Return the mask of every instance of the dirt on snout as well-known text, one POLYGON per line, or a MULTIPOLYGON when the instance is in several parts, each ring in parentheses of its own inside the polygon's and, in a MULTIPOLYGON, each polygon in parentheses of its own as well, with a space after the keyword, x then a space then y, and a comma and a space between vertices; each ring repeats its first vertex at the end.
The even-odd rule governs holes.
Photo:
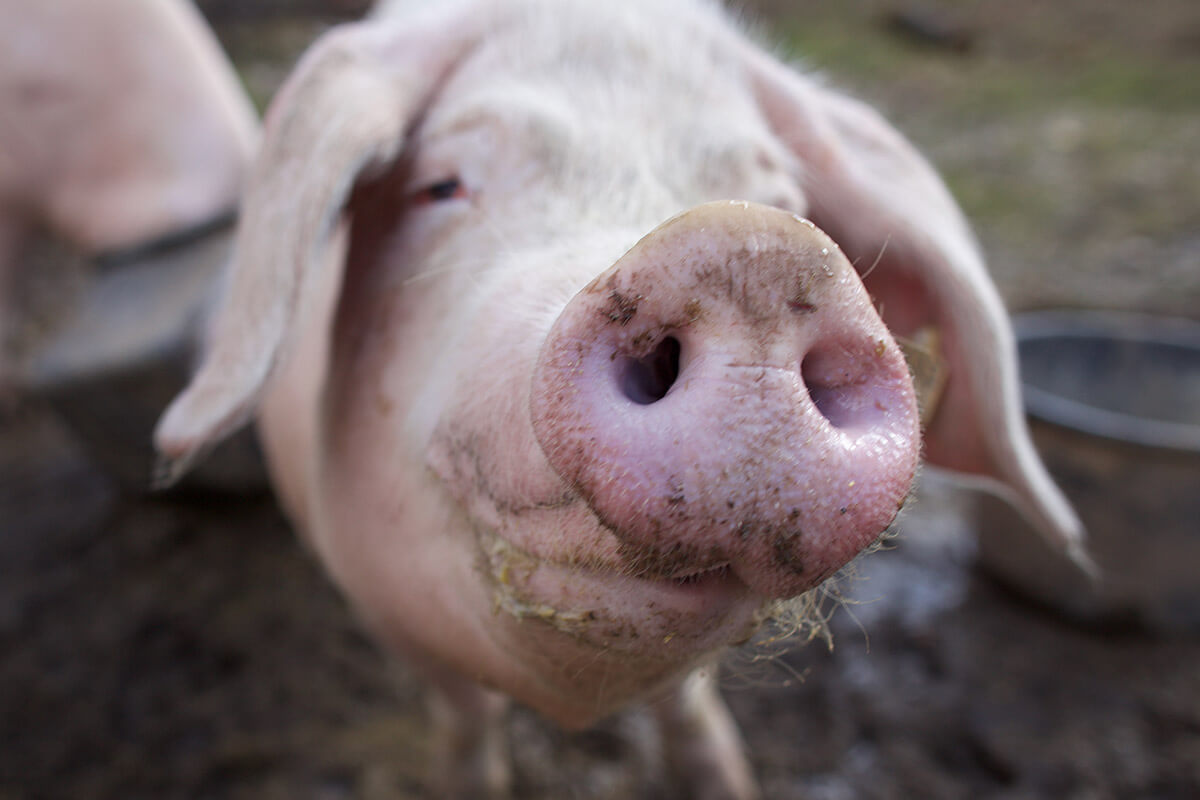
MULTIPOLYGON (((430 744, 422 689, 403 665, 391 662, 367 639, 267 495, 142 496, 122 493, 47 409, 30 403, 0 413, 0 800, 156 798, 367 800, 422 797, 430 744)), ((721 680, 769 800, 1036 798, 1181 800, 1200 797, 1200 637, 1158 638, 1135 630, 1082 630, 1000 588, 972 565, 974 537, 961 493, 929 477, 894 546, 865 559, 832 623, 834 648, 767 643, 731 653, 721 680)), ((1200 318, 1200 11, 1192 0, 905 4, 873 0, 843 4, 759 1, 770 34, 840 85, 878 104, 940 167, 973 221, 1005 298, 1013 309, 1056 306, 1132 309, 1200 318)), ((509 720, 518 800, 676 799, 662 771, 650 718, 635 709, 582 734, 565 735, 521 708, 509 720)), ((262 5, 201 1, 258 102, 270 95, 298 50, 331 21, 362 9, 362 1, 278 0, 262 5)))

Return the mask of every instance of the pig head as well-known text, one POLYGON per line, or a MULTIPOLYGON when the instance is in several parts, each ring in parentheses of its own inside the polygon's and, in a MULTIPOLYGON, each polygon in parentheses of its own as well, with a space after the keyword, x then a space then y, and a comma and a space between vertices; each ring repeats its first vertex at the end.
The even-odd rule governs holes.
POLYGON ((955 203, 922 158, 874 112, 788 69, 750 44, 714 6, 666 0, 599 3, 518 1, 391 4, 367 21, 333 30, 311 49, 274 102, 244 208, 228 290, 204 365, 161 420, 156 440, 171 475, 257 413, 275 484, 287 510, 372 630, 435 675, 454 674, 506 692, 566 725, 583 725, 676 679, 726 645, 746 640, 777 604, 815 588, 886 530, 910 491, 923 437, 914 391, 897 339, 934 341, 945 388, 925 404, 924 455, 930 462, 992 481, 1065 547, 1078 545, 1079 525, 1036 459, 1022 421, 1012 340, 1003 309, 955 203))
MULTIPOLYGON (((8 295, 26 245, 33 236, 47 231, 87 256, 130 250, 165 236, 200 227, 233 212, 259 131, 256 116, 227 60, 193 4, 179 0, 46 0, 36 3, 0 0, 0 219, 0 339, 4 338, 12 309, 8 295)), ((12 368, 0 340, 0 386, 12 368)))

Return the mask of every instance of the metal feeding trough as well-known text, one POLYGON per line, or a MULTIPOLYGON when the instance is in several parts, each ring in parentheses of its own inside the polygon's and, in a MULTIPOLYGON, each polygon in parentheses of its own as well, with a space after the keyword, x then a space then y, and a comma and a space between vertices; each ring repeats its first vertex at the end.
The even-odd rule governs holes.
POLYGON ((1165 633, 1200 633, 1200 324, 1187 321, 1108 313, 1048 312, 1020 316, 1015 320, 1025 401, 1036 445, 1049 469, 1079 513, 1088 531, 1087 548, 1101 571, 1095 583, 1064 556, 1053 550, 1006 504, 989 497, 979 503, 979 563, 992 574, 1024 594, 1079 621, 1097 625, 1134 626, 1165 633))

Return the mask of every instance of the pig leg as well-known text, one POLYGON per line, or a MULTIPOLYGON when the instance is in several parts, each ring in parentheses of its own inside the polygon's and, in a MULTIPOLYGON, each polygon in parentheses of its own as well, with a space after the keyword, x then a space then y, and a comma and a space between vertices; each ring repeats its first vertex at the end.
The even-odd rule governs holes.
POLYGON ((432 796, 446 800, 490 799, 507 797, 510 783, 510 763, 504 722, 509 703, 507 697, 485 689, 474 682, 443 672, 429 682, 428 704, 432 728, 432 750, 430 782, 432 796))
POLYGON ((665 698, 651 706, 659 723, 665 759, 670 772, 685 796, 699 800, 754 800, 761 797, 744 753, 744 745, 735 722, 717 690, 714 667, 697 669, 665 698))

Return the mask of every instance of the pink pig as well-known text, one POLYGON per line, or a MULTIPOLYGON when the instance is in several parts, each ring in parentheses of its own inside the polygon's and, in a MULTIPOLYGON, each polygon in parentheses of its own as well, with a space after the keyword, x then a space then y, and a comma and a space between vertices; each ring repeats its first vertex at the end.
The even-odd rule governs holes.
POLYGON ((714 5, 680 0, 467 2, 387 4, 368 21, 335 29, 309 51, 268 114, 265 142, 246 197, 230 284, 205 364, 160 422, 156 441, 175 475, 208 445, 257 415, 276 487, 285 507, 375 635, 422 670, 436 690, 443 792, 469 798, 502 791, 507 779, 498 728, 506 694, 568 727, 583 727, 633 701, 650 700, 664 726, 665 752, 693 798, 751 798, 758 794, 736 731, 706 669, 725 647, 747 640, 781 603, 812 590, 886 531, 908 495, 922 447, 914 388, 897 340, 936 328, 948 379, 924 431, 924 456, 933 463, 996 482, 1058 543, 1077 548, 1081 529, 1033 452, 1022 418, 1013 345, 1005 314, 958 208, 924 160, 873 111, 798 74, 754 47, 714 5))
MULTIPOLYGON (((211 221, 236 206, 258 133, 256 116, 210 30, 192 5, 178 0, 0 0, 0 207, 0 333, 5 329, 12 276, 21 264, 21 248, 32 231, 42 229, 63 238, 87 255, 125 250, 211 221)), ((0 374, 12 369, 0 354, 0 374)))

